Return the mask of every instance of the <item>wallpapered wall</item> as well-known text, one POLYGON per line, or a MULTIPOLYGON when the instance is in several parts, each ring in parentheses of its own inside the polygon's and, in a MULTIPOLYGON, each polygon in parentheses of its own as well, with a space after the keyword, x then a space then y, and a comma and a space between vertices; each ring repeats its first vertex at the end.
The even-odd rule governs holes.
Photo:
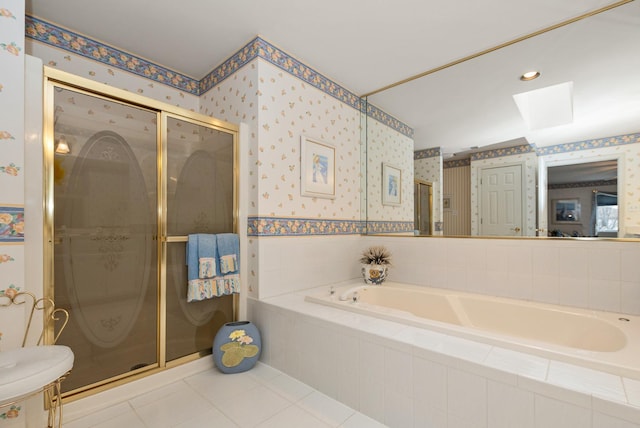
MULTIPOLYGON (((262 39, 256 38, 199 81, 176 73, 44 21, 27 16, 26 28, 28 53, 42 59, 45 65, 234 123, 245 122, 249 129, 249 231, 249 289, 256 297, 260 266, 258 237, 360 234, 363 230, 363 214, 361 207, 360 141, 362 104, 358 97, 262 39), (310 198, 300 195, 300 140, 304 135, 335 146, 336 151, 336 199, 310 198)), ((367 106, 371 124, 388 148, 400 147, 392 162, 403 168, 404 177, 413 177, 411 128, 372 106, 367 106), (405 155, 408 161, 398 160, 405 155)), ((385 207, 386 213, 379 231, 412 230, 412 198, 405 198, 401 207, 385 207)), ((403 192, 410 192, 410 180, 405 179, 403 192)))
POLYGON ((360 153, 359 116, 358 111, 268 63, 258 58, 202 96, 200 111, 206 114, 230 122, 242 121, 249 124, 251 131, 249 157, 252 165, 250 191, 252 195, 249 215, 274 217, 315 218, 360 220, 360 176, 359 157, 360 153), (300 195, 300 154, 301 136, 308 136, 333 146, 336 150, 336 199, 311 198, 300 195))
MULTIPOLYGON (((433 186, 433 211, 432 222, 442 222, 442 209, 441 205, 443 184, 443 162, 440 148, 425 150, 415 152, 414 157, 414 170, 415 178, 424 181, 431 182, 433 186)), ((438 234, 442 233, 434 228, 434 233, 438 234)))
MULTIPOLYGON (((0 83, 0 154, 0 219, 0 295, 10 295, 16 291, 25 290, 24 277, 24 151, 24 91, 25 85, 24 70, 24 2, 17 0, 1 0, 0 5, 0 83)), ((9 316, 15 316, 21 310, 15 307, 7 308, 0 307, 0 350, 15 347, 20 343, 22 330, 5 328, 12 323, 6 322, 9 316)), ((6 417, 5 409, 0 409, 0 418, 6 417)))
MULTIPOLYGON (((25 283, 24 220, 24 176, 26 172, 24 168, 24 92, 25 88, 24 21, 24 1, 16 0, 0 0, 0 79, 0 166, 0 296, 11 296, 14 292, 28 290, 25 283)), ((17 347, 21 343, 23 330, 15 327, 15 320, 24 317, 24 307, 0 307, 0 351, 17 347)), ((0 423, 4 426, 22 426, 24 422, 24 403, 17 404, 0 408, 0 423)), ((1 304, 7 303, 6 298, 2 298, 1 304)))
POLYGON ((374 120, 368 119, 366 132, 367 136, 367 214, 368 228, 372 228, 371 232, 405 232, 414 230, 413 180, 414 176, 413 154, 414 144, 413 139, 374 120), (383 163, 401 170, 401 177, 400 206, 383 204, 383 163), (393 230, 387 230, 386 225, 393 221, 393 230))

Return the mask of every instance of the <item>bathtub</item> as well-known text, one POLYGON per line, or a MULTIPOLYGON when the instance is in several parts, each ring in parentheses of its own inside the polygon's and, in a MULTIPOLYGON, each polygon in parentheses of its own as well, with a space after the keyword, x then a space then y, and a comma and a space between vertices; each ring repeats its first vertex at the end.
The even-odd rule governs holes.
POLYGON ((365 285, 334 287, 306 296, 304 300, 377 317, 507 348, 527 352, 547 358, 559 360, 640 380, 640 317, 474 294, 448 290, 388 282, 383 285, 369 286, 365 285))

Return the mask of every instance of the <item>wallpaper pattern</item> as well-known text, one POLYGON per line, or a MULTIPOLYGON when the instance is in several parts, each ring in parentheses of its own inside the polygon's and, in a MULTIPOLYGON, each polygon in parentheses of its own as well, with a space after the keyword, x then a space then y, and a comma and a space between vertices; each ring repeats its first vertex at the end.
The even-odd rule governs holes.
POLYGON ((442 221, 442 209, 441 204, 443 188, 442 158, 440 155, 440 147, 437 150, 437 155, 428 157, 414 157, 414 168, 415 178, 432 183, 433 198, 432 217, 432 221, 433 223, 442 221))
MULTIPOLYGON (((24 127, 25 60, 24 37, 24 0, 0 0, 0 79, 0 166, 0 298, 4 304, 7 297, 25 289, 24 212, 24 142, 25 138, 24 127)), ((0 307, 0 351, 20 347, 23 331, 15 320, 25 316, 23 307, 10 307, 0 307)), ((25 403, 21 402, 0 408, 0 427, 25 427, 25 403)))
MULTIPOLYGON (((149 63, 138 61, 135 57, 117 56, 117 50, 38 19, 28 19, 26 33, 31 39, 30 48, 33 55, 42 58, 47 65, 110 84, 186 108, 236 123, 241 121, 250 124, 251 164, 257 167, 250 172, 251 188, 251 212, 271 224, 274 219, 284 217, 304 222, 311 218, 341 218, 348 226, 335 229, 335 233, 358 233, 364 226, 361 221, 359 196, 360 112, 365 106, 358 97, 259 37, 252 41, 197 83, 198 91, 189 86, 180 91, 176 90, 188 78, 149 63), (336 146, 338 156, 336 174, 336 200, 300 199, 299 181, 299 141, 302 134, 336 146)), ((379 122, 405 136, 413 135, 412 129, 373 106, 366 106, 374 122, 379 122)), ((260 234, 278 230, 278 234, 299 234, 280 228, 253 228, 248 232, 260 234)), ((391 222, 382 229, 398 229, 391 222)), ((318 232, 318 227, 302 229, 318 232)), ((400 221, 406 229, 406 220, 400 221)))
POLYGON ((249 213, 257 223, 248 229, 251 234, 275 234, 328 233, 331 229, 338 233, 359 233, 360 211, 360 163, 359 112, 323 92, 288 74, 258 58, 202 96, 201 113, 232 122, 244 121, 249 125, 250 189, 250 202, 249 213), (336 148, 336 199, 328 199, 300 196, 300 156, 301 136, 313 137, 336 148), (310 226, 309 219, 321 220, 326 219, 341 220, 343 224, 339 228, 310 226), (282 223, 281 218, 288 218, 287 222, 282 223))
POLYGON ((414 144, 413 139, 376 121, 367 120, 367 135, 367 218, 371 223, 372 228, 377 226, 376 222, 395 221, 403 222, 405 231, 413 230, 414 207, 413 202, 413 182, 414 176, 413 153, 414 144), (401 202, 399 206, 382 204, 382 194, 383 190, 382 175, 383 164, 388 164, 401 170, 400 198, 401 202))

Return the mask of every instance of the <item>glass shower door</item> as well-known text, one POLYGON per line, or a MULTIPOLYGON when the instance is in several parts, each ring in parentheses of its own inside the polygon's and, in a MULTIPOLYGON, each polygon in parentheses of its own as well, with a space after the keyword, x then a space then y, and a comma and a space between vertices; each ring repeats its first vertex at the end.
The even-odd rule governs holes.
POLYGON ((54 298, 57 305, 70 311, 70 322, 57 343, 71 346, 75 355, 74 369, 63 385, 65 391, 80 390, 106 382, 158 364, 157 221, 157 131, 158 113, 66 87, 54 87, 54 137, 55 143, 53 183, 54 213, 54 298))
POLYGON ((196 353, 210 353, 214 336, 221 325, 233 319, 233 296, 229 295, 201 301, 187 302, 186 240, 188 234, 199 233, 215 234, 235 231, 235 201, 234 170, 235 160, 234 135, 209 125, 166 115, 167 138, 166 145, 166 163, 167 228, 166 249, 166 360, 171 361, 196 353))

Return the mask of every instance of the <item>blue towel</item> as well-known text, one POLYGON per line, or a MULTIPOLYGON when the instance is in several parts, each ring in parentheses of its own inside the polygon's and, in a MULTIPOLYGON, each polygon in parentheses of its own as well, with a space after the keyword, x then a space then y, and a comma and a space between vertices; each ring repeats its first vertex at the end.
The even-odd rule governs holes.
POLYGON ((216 234, 218 253, 220 260, 217 267, 218 271, 218 275, 234 274, 239 272, 240 257, 239 248, 239 238, 237 234, 231 233, 216 234))
POLYGON ((206 234, 189 234, 186 249, 186 259, 189 281, 199 278, 199 258, 218 258, 218 252, 216 239, 216 235, 206 234))

